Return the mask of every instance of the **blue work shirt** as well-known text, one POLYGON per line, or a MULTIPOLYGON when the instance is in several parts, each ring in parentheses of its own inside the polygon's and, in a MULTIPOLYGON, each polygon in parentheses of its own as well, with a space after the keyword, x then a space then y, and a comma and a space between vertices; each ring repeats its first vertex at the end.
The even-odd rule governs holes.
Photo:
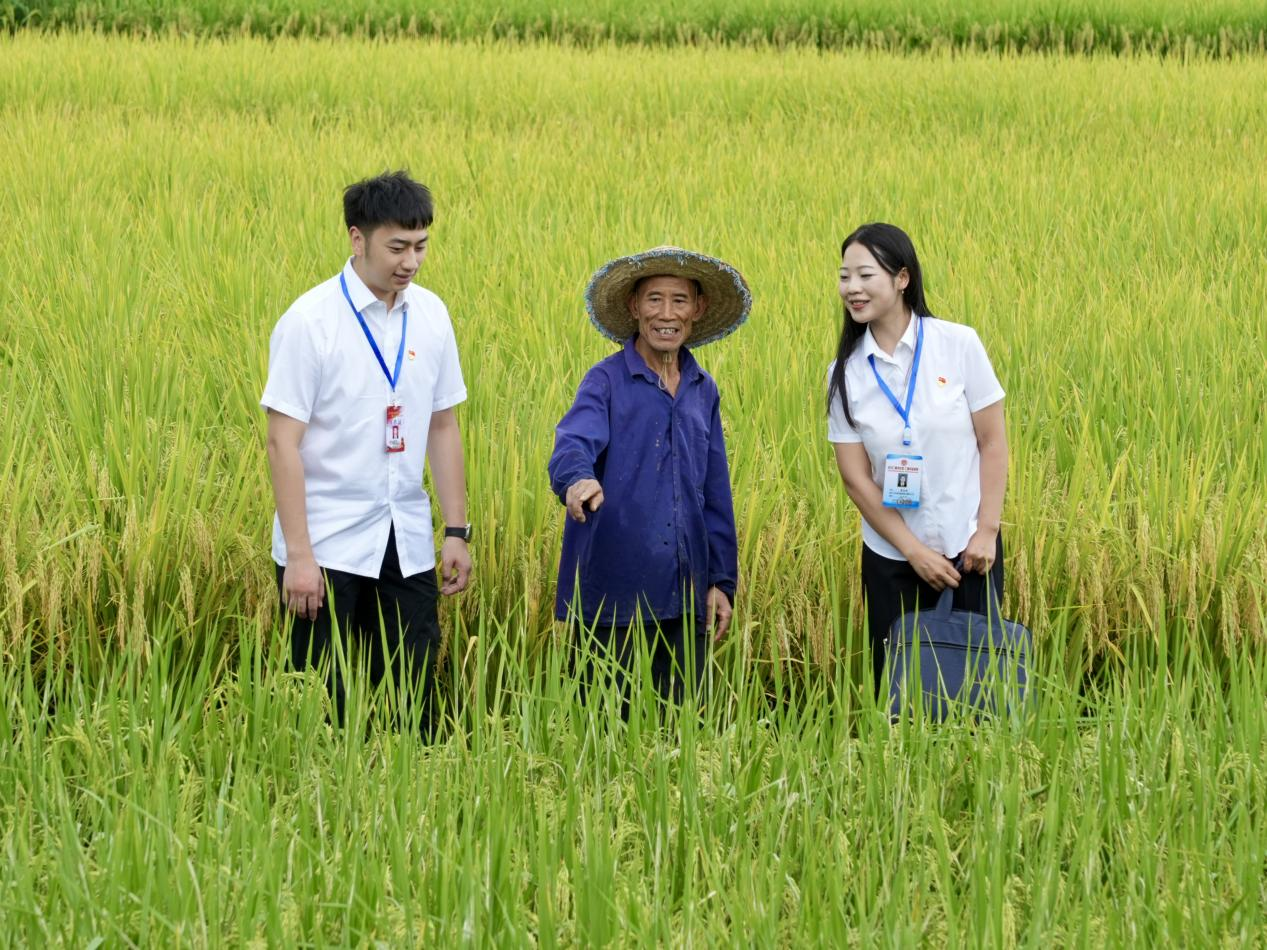
POLYGON ((581 479, 596 478, 603 487, 604 504, 581 524, 566 515, 556 601, 556 617, 567 619, 579 592, 579 616, 586 624, 629 624, 640 611, 644 620, 680 618, 692 610, 698 618, 705 618, 707 589, 715 585, 733 601, 738 572, 736 531, 717 385, 684 347, 679 353, 680 381, 675 398, 665 391, 630 339, 621 351, 597 363, 584 377, 573 404, 556 427, 555 447, 548 468, 553 491, 564 501, 568 487, 581 479))

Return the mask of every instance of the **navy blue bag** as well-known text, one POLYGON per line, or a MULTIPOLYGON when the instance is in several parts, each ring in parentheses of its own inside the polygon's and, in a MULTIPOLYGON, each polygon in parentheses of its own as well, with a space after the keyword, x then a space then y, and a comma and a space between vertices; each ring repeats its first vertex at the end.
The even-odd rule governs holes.
POLYGON ((954 590, 946 587, 933 610, 908 611, 894 621, 885 644, 891 715, 897 718, 917 704, 925 715, 939 721, 946 719, 954 705, 962 704, 973 714, 997 712, 997 699, 1002 695, 1005 709, 1020 708, 1028 692, 1028 666, 1032 652, 1032 633, 1023 624, 1002 618, 998 598, 986 588, 987 613, 952 609, 954 590), (914 696, 911 685, 917 677, 922 698, 914 696))

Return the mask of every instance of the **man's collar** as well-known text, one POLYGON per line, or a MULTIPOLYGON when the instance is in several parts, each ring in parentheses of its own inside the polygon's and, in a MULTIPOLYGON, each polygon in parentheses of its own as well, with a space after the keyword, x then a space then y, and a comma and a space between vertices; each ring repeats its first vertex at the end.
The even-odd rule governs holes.
POLYGON ((357 310, 363 312, 375 302, 381 302, 377 296, 364 283, 353 267, 353 258, 349 258, 342 272, 347 285, 347 289, 353 305, 357 310))
MULTIPOLYGON (((659 377, 648 365, 646 361, 636 348, 637 334, 626 340, 624 347, 624 355, 626 367, 631 376, 641 375, 653 383, 659 383, 659 377)), ((697 362, 694 357, 684 345, 678 353, 679 370, 683 381, 691 381, 699 377, 701 371, 697 362)))

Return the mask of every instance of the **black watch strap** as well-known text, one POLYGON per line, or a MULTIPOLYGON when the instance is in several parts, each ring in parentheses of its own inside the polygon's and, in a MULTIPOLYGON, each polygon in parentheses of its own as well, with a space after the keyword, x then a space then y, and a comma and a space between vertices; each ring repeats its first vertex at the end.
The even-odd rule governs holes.
POLYGON ((444 538, 459 538, 470 543, 472 532, 472 525, 469 523, 461 527, 446 526, 444 530, 444 538))

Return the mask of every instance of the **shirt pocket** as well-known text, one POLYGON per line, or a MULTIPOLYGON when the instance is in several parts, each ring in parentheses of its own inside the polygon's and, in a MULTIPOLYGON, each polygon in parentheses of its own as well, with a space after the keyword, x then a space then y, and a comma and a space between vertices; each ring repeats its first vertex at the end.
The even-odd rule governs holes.
POLYGON ((683 478, 701 495, 707 474, 708 466, 710 426, 708 420, 693 412, 681 412, 676 422, 678 428, 679 448, 683 478))

